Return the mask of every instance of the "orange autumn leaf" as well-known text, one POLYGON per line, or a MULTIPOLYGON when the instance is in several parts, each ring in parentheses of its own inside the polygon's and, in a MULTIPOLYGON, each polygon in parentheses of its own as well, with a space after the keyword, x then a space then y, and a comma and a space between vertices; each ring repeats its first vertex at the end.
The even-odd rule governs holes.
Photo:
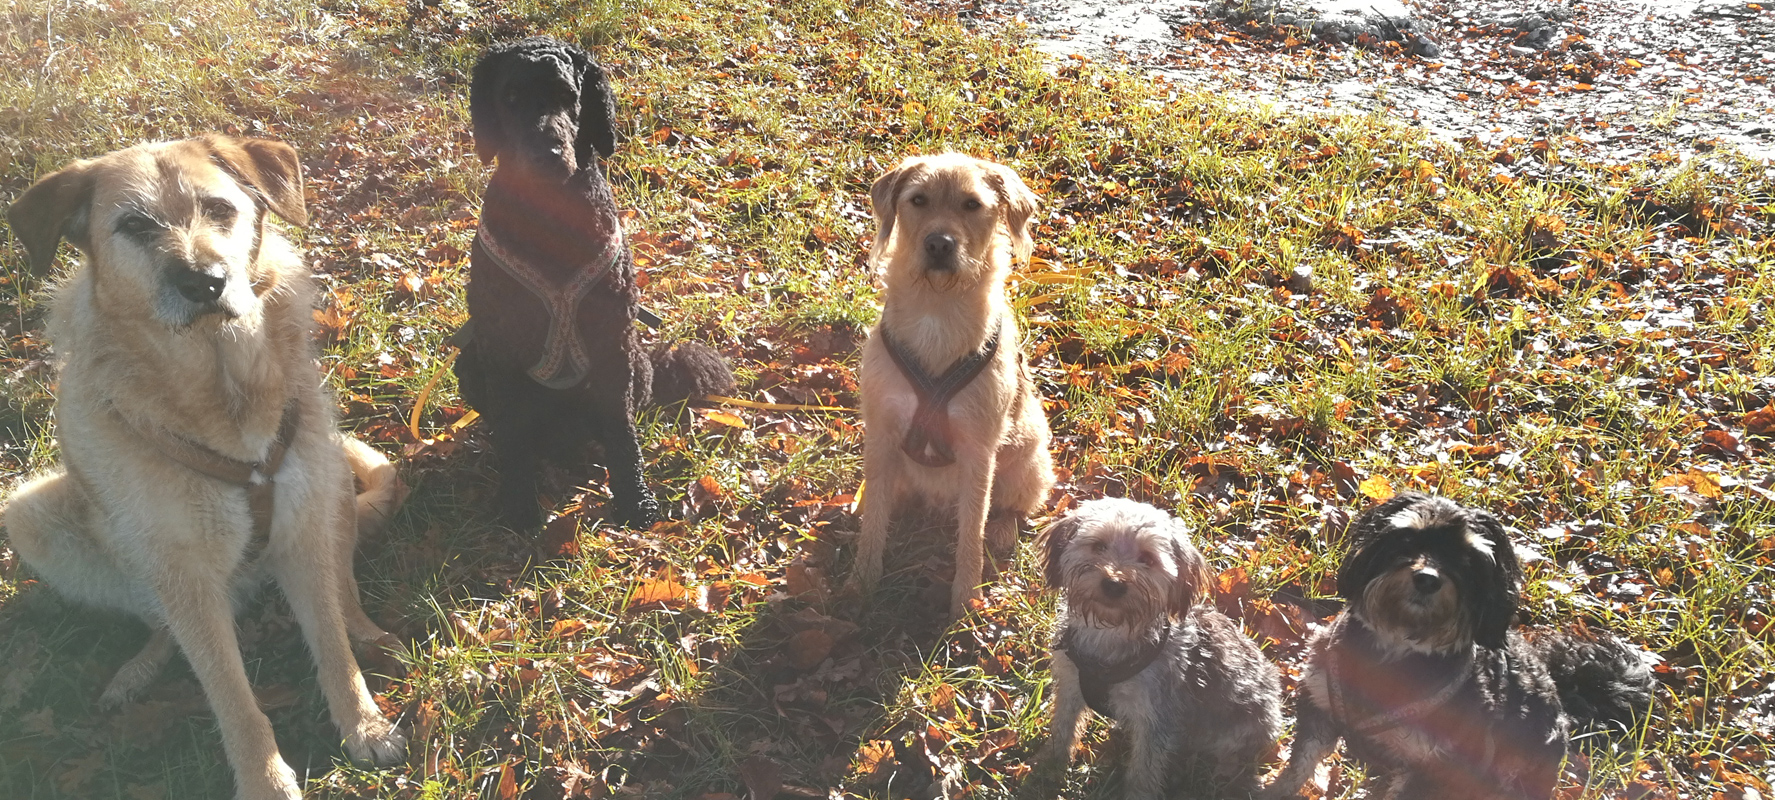
POLYGON ((1381 475, 1374 475, 1362 481, 1358 487, 1360 492, 1376 502, 1384 501, 1393 497, 1396 493, 1387 478, 1381 475))

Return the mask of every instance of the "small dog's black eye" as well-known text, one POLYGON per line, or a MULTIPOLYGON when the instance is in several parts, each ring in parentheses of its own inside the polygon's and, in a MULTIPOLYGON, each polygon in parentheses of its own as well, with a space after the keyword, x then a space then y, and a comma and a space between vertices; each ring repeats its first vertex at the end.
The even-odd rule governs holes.
POLYGON ((219 224, 226 225, 232 223, 237 215, 237 211, 233 205, 224 200, 212 198, 204 200, 201 207, 203 215, 210 220, 219 224))
POLYGON ((983 207, 983 203, 977 198, 968 198, 964 203, 964 208, 969 211, 975 211, 980 209, 983 207))
POLYGON ((915 206, 922 207, 928 203, 928 199, 922 194, 915 194, 910 199, 911 204, 915 206))
POLYGON ((159 222, 143 214, 132 213, 124 216, 118 220, 115 227, 118 232, 128 236, 136 238, 145 237, 159 231, 163 227, 159 222))

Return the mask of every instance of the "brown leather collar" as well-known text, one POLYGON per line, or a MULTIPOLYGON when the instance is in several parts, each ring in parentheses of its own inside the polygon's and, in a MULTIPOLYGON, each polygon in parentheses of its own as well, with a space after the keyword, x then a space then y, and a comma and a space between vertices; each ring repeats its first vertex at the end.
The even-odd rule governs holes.
POLYGON ((980 374, 995 355, 999 346, 1003 327, 1002 322, 995 320, 992 324, 993 331, 981 348, 960 358, 939 376, 933 376, 918 365, 915 357, 890 334, 885 324, 878 328, 884 346, 897 367, 913 386, 918 398, 918 405, 901 446, 902 450, 915 462, 928 467, 943 467, 954 463, 953 435, 948 414, 948 402, 980 374))
POLYGON ((162 455, 194 472, 246 489, 249 509, 253 523, 252 539, 248 549, 249 553, 262 549, 269 541, 275 487, 274 478, 280 469, 299 419, 296 403, 290 403, 284 412, 276 436, 262 460, 250 462, 232 458, 155 426, 137 426, 113 408, 112 412, 139 436, 152 444, 162 455))
POLYGON ((1161 655, 1172 634, 1173 625, 1168 619, 1163 625, 1155 641, 1143 641, 1141 648, 1128 658, 1115 661, 1104 661, 1077 649, 1074 640, 1075 628, 1068 628, 1055 649, 1065 651, 1076 668, 1080 690, 1088 706, 1097 713, 1108 718, 1115 718, 1109 709, 1108 696, 1110 688, 1140 674, 1161 655))
POLYGON ((588 267, 576 271, 565 286, 558 287, 544 275, 505 248, 487 225, 483 224, 478 229, 474 243, 493 263, 537 296, 545 308, 548 318, 548 329, 541 358, 527 370, 530 377, 546 387, 557 389, 571 388, 583 381, 589 369, 589 359, 576 327, 577 307, 586 294, 605 277, 621 258, 624 239, 619 222, 603 253, 589 261, 588 267))

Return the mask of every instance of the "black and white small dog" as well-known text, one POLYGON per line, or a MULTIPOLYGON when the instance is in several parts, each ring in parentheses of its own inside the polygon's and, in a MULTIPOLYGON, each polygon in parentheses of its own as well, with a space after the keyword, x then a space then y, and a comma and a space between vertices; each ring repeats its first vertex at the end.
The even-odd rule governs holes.
POLYGON ((1310 641, 1297 700, 1295 741, 1288 765, 1267 790, 1272 797, 1294 797, 1312 772, 1343 738, 1349 755, 1370 765, 1380 790, 1375 797, 1450 800, 1547 800, 1553 793, 1573 722, 1627 722, 1648 710, 1653 686, 1647 654, 1615 638, 1562 630, 1538 632, 1528 639, 1512 628, 1522 580, 1520 564, 1504 527, 1492 514, 1441 498, 1408 493, 1393 498, 1360 515, 1353 527, 1349 553, 1338 574, 1339 591, 1349 603, 1343 613, 1310 641))
POLYGON ((472 321, 456 339, 462 350, 455 368, 463 398, 487 418, 500 467, 499 509, 505 523, 516 529, 534 528, 541 520, 535 491, 539 452, 568 460, 591 437, 603 445, 617 521, 642 527, 657 519, 658 507, 645 485, 632 411, 639 407, 731 392, 735 382, 727 362, 712 349, 692 342, 647 354, 635 326, 638 294, 634 267, 615 203, 600 164, 616 147, 614 99, 603 70, 583 49, 556 40, 538 37, 493 46, 476 65, 469 96, 477 151, 483 161, 499 163, 484 196, 466 296, 472 321))
POLYGON ((1127 798, 1158 798, 1185 782, 1216 790, 1214 798, 1256 790, 1258 767, 1274 748, 1281 726, 1281 691, 1277 669, 1235 623, 1203 601, 1211 574, 1181 521, 1148 504, 1124 499, 1087 501, 1043 532, 1047 581, 1064 592, 1053 656, 1055 708, 1045 770, 1065 769, 1077 744, 1087 708, 1110 718, 1131 738, 1124 784, 1127 798))

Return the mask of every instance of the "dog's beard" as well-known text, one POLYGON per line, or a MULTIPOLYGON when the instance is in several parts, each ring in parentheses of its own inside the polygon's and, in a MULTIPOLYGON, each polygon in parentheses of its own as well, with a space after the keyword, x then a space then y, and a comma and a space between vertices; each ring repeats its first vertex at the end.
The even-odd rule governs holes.
POLYGON ((1102 590, 1103 571, 1091 563, 1074 571, 1068 583, 1067 600, 1068 612, 1080 618, 1093 627, 1144 630, 1166 613, 1166 592, 1142 573, 1122 573, 1127 582, 1127 591, 1119 597, 1111 597, 1102 590))
POLYGON ((1457 652, 1470 647, 1473 641, 1470 624, 1460 606, 1459 593, 1453 583, 1445 581, 1436 591, 1426 596, 1414 587, 1413 568, 1406 566, 1388 572, 1368 583, 1356 612, 1390 649, 1397 651, 1442 654, 1457 652))

